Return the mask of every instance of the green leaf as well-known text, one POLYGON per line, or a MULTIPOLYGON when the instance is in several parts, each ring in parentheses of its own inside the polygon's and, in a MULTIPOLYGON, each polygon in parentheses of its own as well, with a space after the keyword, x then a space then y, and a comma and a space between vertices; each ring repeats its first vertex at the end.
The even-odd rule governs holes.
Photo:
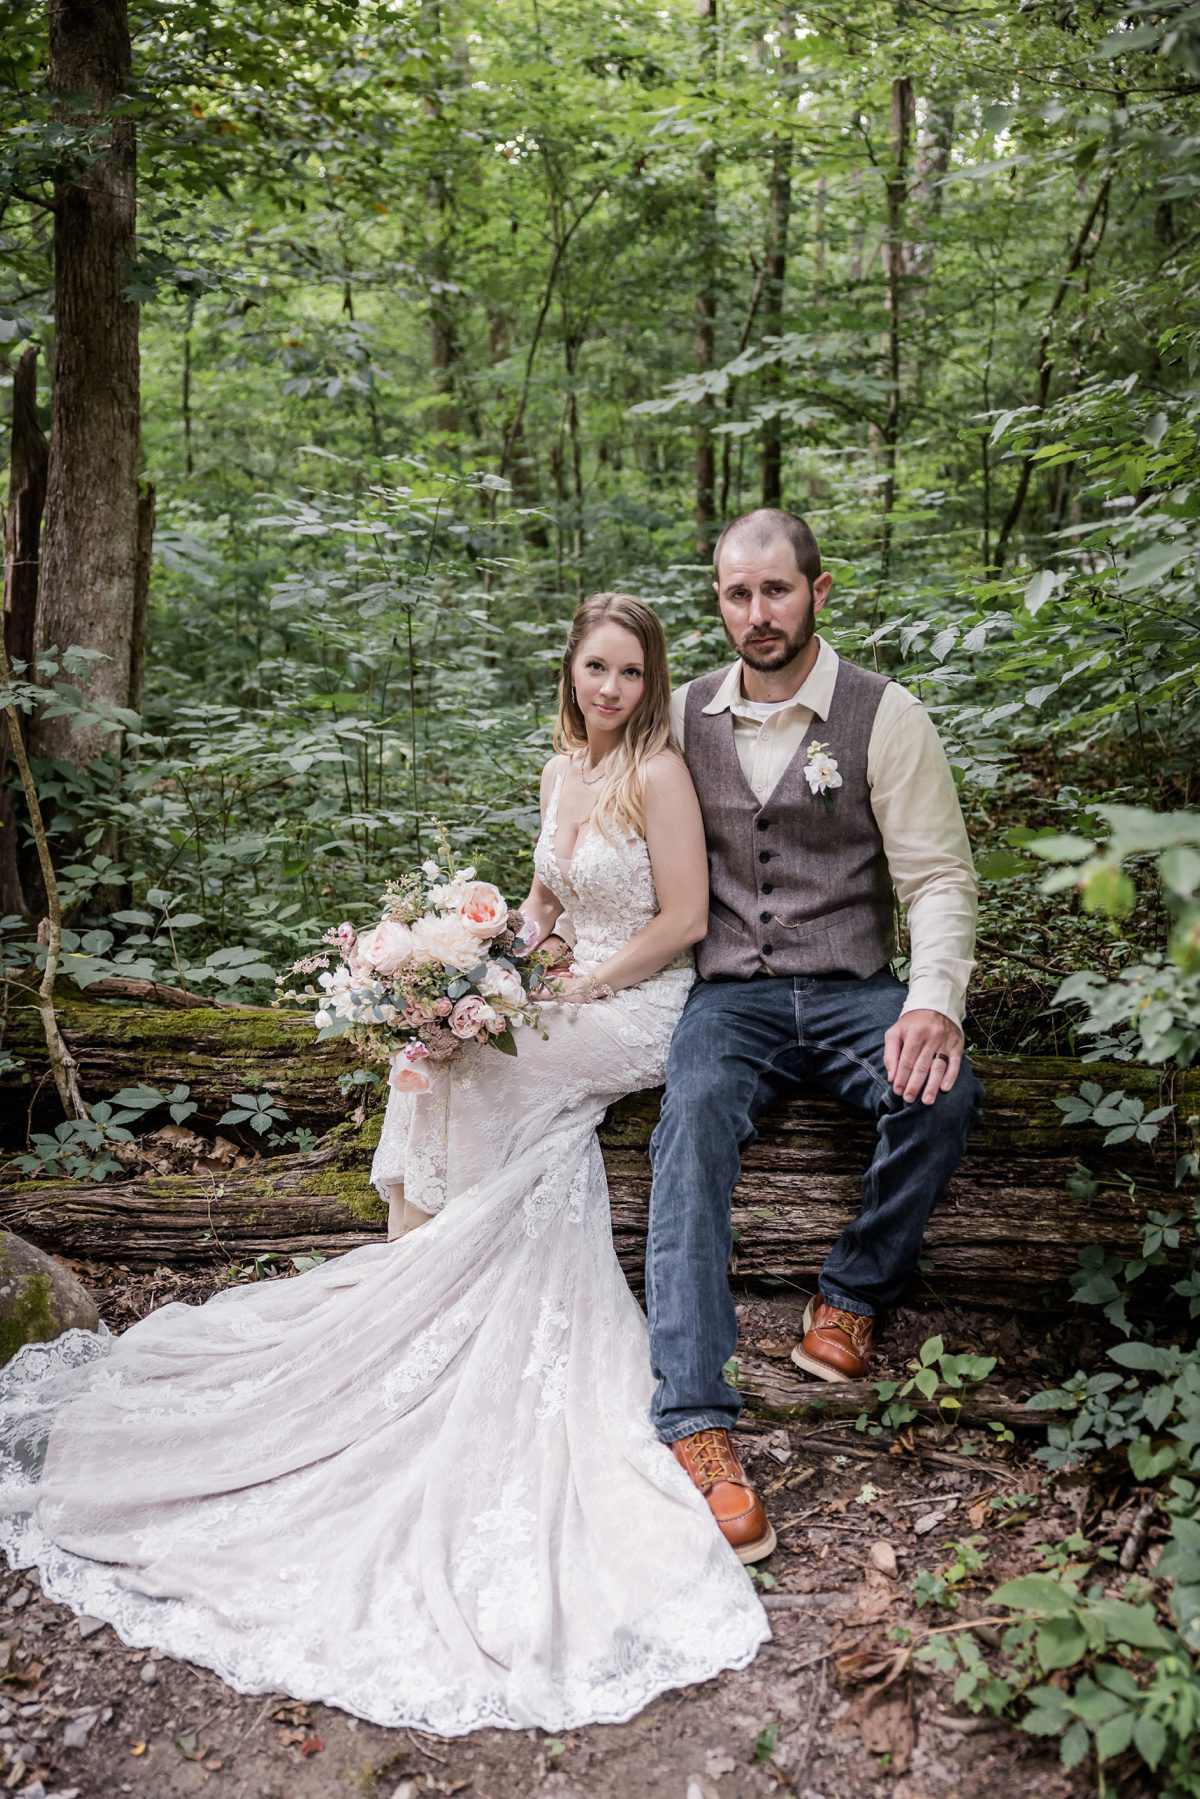
POLYGON ((926 1398, 932 1398, 936 1392, 938 1384, 938 1378, 934 1369, 927 1367, 923 1367, 918 1369, 914 1377, 914 1384, 918 1391, 926 1398))
POLYGON ((924 1341, 919 1353, 919 1360, 923 1367, 931 1367, 944 1353, 944 1339, 939 1335, 924 1341))
POLYGON ((1165 1726, 1156 1716, 1145 1713, 1136 1720, 1133 1731, 1133 1745, 1151 1770, 1156 1770, 1167 1748, 1168 1737, 1165 1726))
POLYGON ((1166 1650, 1170 1643, 1156 1620, 1152 1607, 1148 1605, 1135 1605, 1119 1599, 1100 1599, 1089 1605, 1089 1615, 1101 1623, 1109 1641, 1149 1650, 1166 1650))
POLYGON ((1096 1752, 1098 1761, 1102 1762, 1110 1759, 1127 1748, 1132 1740, 1136 1715, 1130 1710, 1125 1710, 1101 1724, 1096 1733, 1096 1752))
POLYGON ((1072 1769, 1080 1764, 1088 1754, 1090 1739, 1086 1726, 1077 1719, 1064 1734, 1060 1747, 1060 1758, 1064 1768, 1072 1769))
POLYGON ((1058 582, 1058 576, 1052 570, 1042 570, 1037 572, 1027 584, 1024 595, 1025 606, 1034 617, 1053 595, 1058 582))
POLYGON ((1077 1597, 1048 1575, 1033 1574, 1019 1577, 1002 1585, 991 1594, 989 1602, 999 1607, 1049 1616, 1071 1612, 1078 1604, 1077 1597))
POLYGON ((1153 584, 1170 572, 1182 561, 1194 553, 1192 545, 1188 538, 1183 537, 1155 545, 1135 556, 1121 572, 1121 587, 1126 592, 1134 592, 1153 584))
POLYGON ((1087 1634, 1077 1614, 1063 1613, 1047 1619, 1038 1632, 1034 1642, 1039 1665, 1045 1673, 1072 1666, 1084 1656, 1088 1647, 1087 1634))
POLYGON ((1132 880, 1119 867, 1103 862, 1083 881, 1083 909, 1090 914, 1101 910, 1116 918, 1127 918, 1134 908, 1136 894, 1132 880))
POLYGON ((1092 854, 1094 850, 1094 843, 1074 833, 1060 833, 1031 838, 1025 846, 1030 852, 1047 861, 1080 862, 1092 854))

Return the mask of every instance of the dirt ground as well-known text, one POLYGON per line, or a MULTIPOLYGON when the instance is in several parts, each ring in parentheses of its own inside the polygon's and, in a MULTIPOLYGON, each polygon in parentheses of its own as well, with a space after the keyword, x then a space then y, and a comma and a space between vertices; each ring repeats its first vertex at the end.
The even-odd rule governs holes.
MULTIPOLYGON (((453 1741, 369 1725, 323 1705, 234 1693, 210 1672, 123 1645, 112 1630, 45 1601, 34 1577, 0 1574, 0 1791, 30 1799, 163 1799, 209 1792, 217 1799, 311 1799, 330 1794, 392 1799, 461 1794, 468 1799, 719 1799, 863 1799, 872 1794, 897 1799, 1071 1799, 1091 1790, 1086 1774, 1064 1775, 1052 1746, 955 1708, 946 1677, 927 1672, 888 1637, 896 1624, 920 1633, 953 1615, 916 1606, 910 1587, 918 1570, 943 1570, 955 1554, 947 1545, 975 1535, 987 1565, 963 1585, 959 1616, 975 1616, 981 1596, 1028 1561, 1029 1549, 1084 1527, 1103 1537, 1107 1525, 1077 1488, 1049 1488, 1022 1445, 998 1445, 982 1432, 920 1437, 915 1450, 858 1432, 852 1423, 775 1423, 747 1417, 738 1445, 767 1499, 780 1539, 763 1589, 775 1637, 747 1670, 661 1697, 630 1724, 584 1728, 555 1739, 540 1731, 484 1731, 453 1741)), ((1009 1390, 1020 1390, 1022 1365, 1056 1361, 1054 1340, 1032 1342, 1011 1322, 904 1310, 892 1318, 881 1343, 881 1373, 898 1372, 923 1339, 940 1329, 950 1348, 1002 1354, 1009 1390)), ((221 1279, 82 1268, 115 1330, 167 1299, 201 1300, 221 1279)), ((802 1299, 749 1301, 741 1308, 744 1349, 782 1357, 794 1341, 802 1299)))

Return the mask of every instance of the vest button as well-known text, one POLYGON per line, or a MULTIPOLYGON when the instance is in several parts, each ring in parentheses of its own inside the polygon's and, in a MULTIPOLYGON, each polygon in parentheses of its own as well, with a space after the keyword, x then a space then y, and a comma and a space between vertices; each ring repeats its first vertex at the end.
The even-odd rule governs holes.
POLYGON ((760 921, 764 923, 771 922, 772 915, 768 912, 764 912, 760 913, 760 921))
POLYGON ((761 890, 763 894, 770 894, 773 890, 773 883, 769 882, 763 882, 761 890))
POLYGON ((763 944, 760 952, 765 956, 769 956, 773 954, 773 946, 770 944, 763 944))
POLYGON ((764 850, 759 852, 759 859, 760 863, 767 863, 771 858, 771 852, 764 850))
POLYGON ((756 826, 758 830, 763 831, 767 830, 769 827, 769 821, 761 817, 756 820, 756 826))

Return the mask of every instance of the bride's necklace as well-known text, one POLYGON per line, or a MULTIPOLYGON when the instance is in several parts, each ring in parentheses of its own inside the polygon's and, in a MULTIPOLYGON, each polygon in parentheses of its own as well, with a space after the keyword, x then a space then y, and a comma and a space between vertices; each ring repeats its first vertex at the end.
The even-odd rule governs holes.
POLYGON ((582 783, 589 787, 597 785, 607 771, 606 765, 610 762, 614 752, 609 752, 596 767, 596 771, 590 781, 584 771, 583 761, 580 765, 580 774, 582 783))

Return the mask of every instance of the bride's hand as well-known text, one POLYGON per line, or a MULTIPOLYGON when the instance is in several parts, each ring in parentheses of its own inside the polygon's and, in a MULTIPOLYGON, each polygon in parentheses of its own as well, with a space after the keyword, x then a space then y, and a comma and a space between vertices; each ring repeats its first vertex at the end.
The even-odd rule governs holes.
POLYGON ((555 977, 552 971, 546 987, 530 996, 539 1001, 573 1004, 583 1004, 598 999, 612 997, 612 989, 588 975, 581 976, 568 973, 555 977))

